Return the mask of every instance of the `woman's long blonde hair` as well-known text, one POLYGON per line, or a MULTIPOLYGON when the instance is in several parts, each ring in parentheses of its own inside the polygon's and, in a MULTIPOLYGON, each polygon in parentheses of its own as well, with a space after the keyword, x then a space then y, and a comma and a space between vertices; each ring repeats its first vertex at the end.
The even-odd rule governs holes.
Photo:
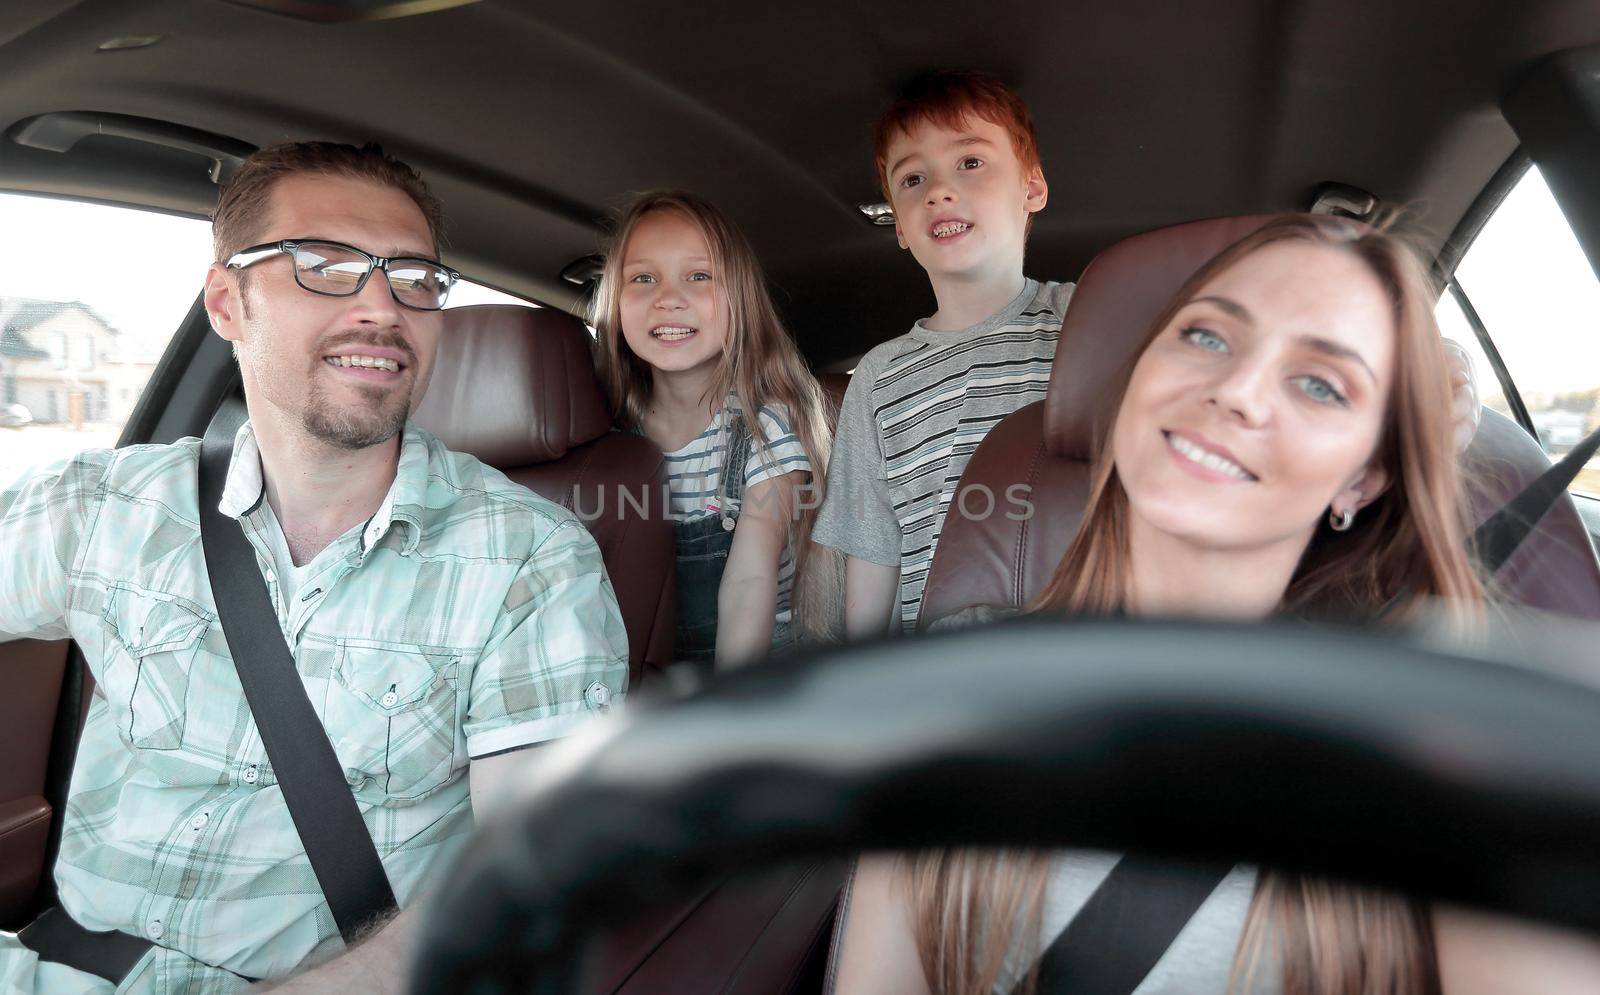
POLYGON ((811 464, 810 479, 802 489, 790 527, 790 547, 795 563, 792 613, 798 633, 805 639, 832 641, 840 634, 843 561, 831 551, 809 541, 826 486, 826 472, 831 449, 832 403, 809 368, 779 316, 753 248, 730 218, 704 198, 682 191, 663 190, 644 193, 631 204, 615 228, 591 310, 591 323, 596 331, 597 370, 618 428, 640 428, 653 390, 652 368, 630 349, 622 332, 620 304, 625 248, 634 230, 645 217, 660 211, 675 211, 699 229, 710 249, 714 278, 723 285, 729 307, 728 326, 720 364, 703 401, 720 406, 730 394, 736 396, 752 436, 754 457, 766 460, 773 440, 766 439, 757 414, 765 407, 786 407, 792 428, 811 464))
MULTIPOLYGON (((1430 599, 1463 623, 1480 616, 1485 592, 1468 553, 1465 493, 1452 439, 1450 370, 1433 316, 1435 294, 1417 254, 1400 238, 1383 230, 1333 218, 1306 215, 1279 218, 1220 253, 1183 284, 1147 332, 1146 347, 1210 281, 1251 254, 1277 242, 1303 241, 1347 251, 1365 262, 1390 294, 1396 330, 1395 374, 1376 457, 1388 474, 1389 487, 1360 513, 1349 532, 1335 532, 1325 520, 1319 525, 1285 591, 1280 610, 1298 616, 1407 618, 1430 599)), ((1235 958, 1233 985, 1248 987, 1263 963, 1277 960, 1285 995, 1407 995, 1439 992, 1431 919, 1426 904, 1378 891, 1300 875, 1262 871, 1235 958)), ((1022 937, 1024 954, 1038 934, 1049 856, 1038 852, 947 850, 912 857, 907 880, 921 961, 930 984, 940 995, 989 995, 1001 974, 1013 936, 1022 937)), ((1098 427, 1088 502, 1082 525, 1055 573, 1029 611, 1102 615, 1123 609, 1129 594, 1128 501, 1110 454, 1114 417, 1098 427)))

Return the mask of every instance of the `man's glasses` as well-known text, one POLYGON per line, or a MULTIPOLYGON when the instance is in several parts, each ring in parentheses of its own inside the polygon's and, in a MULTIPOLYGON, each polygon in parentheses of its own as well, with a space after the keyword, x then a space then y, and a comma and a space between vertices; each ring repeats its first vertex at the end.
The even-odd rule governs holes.
POLYGON ((292 257, 294 279, 301 288, 320 295, 342 297, 360 293, 375 267, 384 270, 393 298, 400 304, 414 310, 435 311, 443 308, 451 288, 460 277, 459 273, 434 260, 418 257, 378 257, 344 243, 321 240, 290 239, 246 248, 226 261, 227 268, 242 269, 282 252, 292 257))

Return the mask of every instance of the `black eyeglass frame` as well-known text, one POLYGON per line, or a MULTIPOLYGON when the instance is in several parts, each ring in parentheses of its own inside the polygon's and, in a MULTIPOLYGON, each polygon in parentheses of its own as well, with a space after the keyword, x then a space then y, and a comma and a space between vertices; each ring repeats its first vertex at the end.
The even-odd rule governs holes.
POLYGON ((326 238, 298 238, 257 245, 243 249, 229 258, 224 264, 226 268, 241 270, 280 253, 288 255, 292 260, 299 247, 308 244, 323 244, 348 250, 368 260, 368 269, 347 293, 339 293, 313 288, 302 282, 300 268, 297 264, 291 267, 296 284, 302 289, 321 296, 338 297, 356 296, 361 292, 374 271, 382 269, 385 275, 385 281, 396 303, 411 310, 430 312, 443 310, 450 292, 462 276, 459 272, 437 260, 419 256, 380 257, 350 244, 326 238), (439 306, 435 308, 420 307, 406 302, 399 297, 389 276, 389 264, 397 260, 421 262, 437 267, 449 276, 449 281, 441 296, 439 306))

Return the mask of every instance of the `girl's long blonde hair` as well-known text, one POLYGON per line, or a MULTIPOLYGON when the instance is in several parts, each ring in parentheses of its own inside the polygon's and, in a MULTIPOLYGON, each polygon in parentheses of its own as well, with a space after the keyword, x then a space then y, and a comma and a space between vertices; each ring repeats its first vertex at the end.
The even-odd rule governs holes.
MULTIPOLYGON (((1215 256, 1180 288, 1146 333, 1146 347, 1209 282, 1244 258, 1276 242, 1306 241, 1351 253, 1365 262, 1390 294, 1396 330, 1395 375, 1376 455, 1391 483, 1345 533, 1320 523, 1285 591, 1280 610, 1297 616, 1409 618, 1429 599, 1463 623, 1481 616, 1484 588, 1468 554, 1465 492, 1452 439, 1450 371, 1433 314, 1434 291, 1417 254, 1401 239, 1383 230, 1328 217, 1300 215, 1277 219, 1215 256)), ((1234 961, 1233 985, 1248 987, 1263 963, 1277 960, 1285 995, 1408 995, 1440 991, 1428 906, 1401 896, 1295 874, 1262 871, 1234 961)), ((1035 851, 934 851, 910 859, 907 881, 921 961, 931 987, 943 995, 989 995, 1000 976, 1013 936, 1023 937, 1024 954, 1038 934, 1049 856, 1035 851)), ((1102 615, 1123 609, 1129 595, 1128 501, 1110 454, 1114 417, 1098 427, 1088 502, 1082 525, 1055 573, 1029 611, 1102 615)), ((1134 368, 1130 362, 1121 379, 1124 388, 1134 368)))
POLYGON ((753 248, 730 218, 704 198, 682 191, 664 190, 645 193, 634 200, 615 228, 591 310, 591 323, 596 331, 597 370, 618 427, 629 430, 642 426, 653 388, 652 368, 630 349, 622 332, 620 304, 624 255, 629 238, 642 219, 658 211, 675 211, 699 229, 710 249, 714 278, 723 285, 729 307, 728 326, 720 364, 703 401, 720 406, 730 394, 736 396, 751 434, 754 458, 768 459, 772 440, 765 438, 758 414, 765 407, 787 408, 792 429, 811 463, 810 480, 802 487, 790 527, 790 547, 795 563, 793 617, 800 637, 813 641, 833 641, 841 634, 842 560, 832 551, 809 540, 825 488, 831 445, 832 403, 809 368, 779 316, 753 248))

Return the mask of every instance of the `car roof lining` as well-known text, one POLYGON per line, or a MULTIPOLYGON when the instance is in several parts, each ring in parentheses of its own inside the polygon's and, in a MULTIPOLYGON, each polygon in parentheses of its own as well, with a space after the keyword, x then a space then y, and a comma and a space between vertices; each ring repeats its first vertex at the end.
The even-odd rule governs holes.
MULTIPOLYGON (((87 110, 157 118, 262 145, 294 136, 378 142, 423 170, 449 208, 451 264, 490 283, 567 308, 578 296, 556 276, 569 261, 596 251, 608 216, 643 188, 680 185, 712 197, 748 231, 805 352, 821 367, 849 360, 935 306, 925 276, 885 229, 871 227, 853 205, 879 197, 870 163, 870 123, 914 72, 944 64, 992 68, 1014 83, 1034 110, 1052 199, 1030 236, 1028 273, 1069 280, 1098 249, 1128 233, 1195 217, 1302 208, 1322 181, 1348 182, 1412 210, 1426 244, 1437 250, 1518 143, 1496 107, 1499 95, 1539 54, 1600 40, 1600 9, 1572 0, 1523 4, 1306 0, 1231 0, 1195 9, 998 2, 980 8, 944 3, 886 10, 832 1, 783 10, 748 4, 702 20, 613 0, 558 6, 495 0, 413 17, 367 23, 311 24, 216 0, 50 0, 0 12, 0 129, 46 111, 87 110), (151 48, 97 54, 101 40, 136 33, 166 36, 151 48)), ((210 188, 160 152, 103 152, 92 164, 0 141, 0 187, 47 191, 203 214, 210 188)))

